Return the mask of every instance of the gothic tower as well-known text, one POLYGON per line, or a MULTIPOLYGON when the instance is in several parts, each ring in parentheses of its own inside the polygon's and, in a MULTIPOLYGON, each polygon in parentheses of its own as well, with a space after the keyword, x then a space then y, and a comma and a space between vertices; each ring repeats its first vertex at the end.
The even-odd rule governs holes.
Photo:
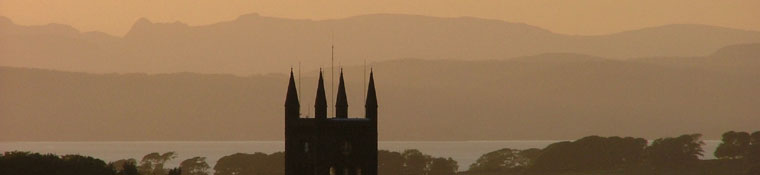
POLYGON ((342 69, 341 71, 334 117, 327 117, 327 99, 325 93, 324 82, 321 69, 318 82, 314 118, 300 118, 300 105, 292 69, 286 97, 285 110, 285 175, 377 175, 377 99, 375 91, 373 74, 371 71, 369 82, 365 107, 365 117, 349 117, 347 96, 342 69))

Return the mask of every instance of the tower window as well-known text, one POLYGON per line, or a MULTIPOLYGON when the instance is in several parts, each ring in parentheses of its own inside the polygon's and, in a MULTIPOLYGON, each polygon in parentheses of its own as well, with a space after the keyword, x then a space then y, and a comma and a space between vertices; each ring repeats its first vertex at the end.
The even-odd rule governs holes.
POLYGON ((307 153, 309 152, 309 142, 304 142, 304 152, 307 153))
POLYGON ((344 141, 342 148, 344 156, 345 155, 347 155, 351 153, 352 145, 351 146, 350 142, 346 141, 344 141))

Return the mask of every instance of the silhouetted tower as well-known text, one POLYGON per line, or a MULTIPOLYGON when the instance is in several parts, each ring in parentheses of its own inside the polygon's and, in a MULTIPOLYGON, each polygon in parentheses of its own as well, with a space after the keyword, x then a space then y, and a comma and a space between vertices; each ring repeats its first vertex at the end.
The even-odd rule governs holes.
POLYGON ((327 118, 327 103, 324 88, 324 84, 321 70, 318 83, 315 107, 315 118, 300 118, 298 112, 300 106, 292 71, 286 97, 285 112, 285 175, 327 175, 331 174, 342 175, 377 175, 377 101, 374 84, 373 74, 370 73, 369 89, 367 93, 366 116, 362 118, 348 118, 348 103, 344 80, 341 71, 341 75, 336 104, 336 117, 327 118))

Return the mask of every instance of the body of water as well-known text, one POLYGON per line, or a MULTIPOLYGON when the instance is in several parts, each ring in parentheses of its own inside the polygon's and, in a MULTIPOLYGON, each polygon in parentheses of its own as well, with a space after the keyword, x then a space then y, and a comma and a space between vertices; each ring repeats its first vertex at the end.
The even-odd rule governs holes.
MULTIPOLYGON (((139 162, 144 155, 153 152, 163 153, 173 151, 179 154, 177 158, 168 162, 164 167, 177 167, 182 160, 198 156, 205 157, 212 169, 218 159, 224 156, 236 153, 251 153, 260 152, 268 154, 284 150, 284 141, 250 141, 224 142, 0 142, 0 151, 27 151, 43 153, 52 153, 60 155, 71 154, 77 154, 95 157, 107 162, 130 158, 134 158, 139 162)), ((379 149, 395 151, 400 152, 407 149, 417 149, 424 153, 437 157, 450 157, 457 161, 461 170, 465 170, 483 154, 504 148, 520 149, 537 148, 542 148, 559 141, 547 140, 535 140, 531 141, 448 141, 444 142, 434 141, 403 141, 379 142, 379 149)), ((705 155, 702 159, 714 159, 713 153, 720 141, 709 139, 703 147, 705 155)))

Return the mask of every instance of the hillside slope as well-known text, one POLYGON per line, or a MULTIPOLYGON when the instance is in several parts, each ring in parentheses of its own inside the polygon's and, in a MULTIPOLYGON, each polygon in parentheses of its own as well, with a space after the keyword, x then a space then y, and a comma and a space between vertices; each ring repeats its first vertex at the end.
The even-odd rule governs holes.
MULTIPOLYGON (((729 130, 756 130, 760 119, 760 101, 758 69, 742 71, 727 71, 722 64, 702 63, 698 66, 659 63, 665 59, 619 61, 577 54, 546 54, 505 60, 470 61, 406 59, 371 63, 374 70, 380 104, 380 140, 488 140, 511 139, 572 139, 590 135, 638 136, 650 139, 687 133, 702 133, 712 140, 729 130)), ((280 140, 283 135, 283 108, 287 79, 284 73, 243 77, 228 75, 186 73, 164 74, 89 74, 21 68, 0 67, 0 141, 143 140, 280 140)), ((362 116, 362 67, 344 67, 349 97, 349 112, 351 116, 362 116)), ((301 82, 302 113, 311 114, 316 86, 316 71, 306 71, 301 82)), ((756 60, 760 49, 727 49, 712 55, 692 59, 721 59, 723 55, 735 55, 735 61, 745 61, 745 66, 756 60)))

